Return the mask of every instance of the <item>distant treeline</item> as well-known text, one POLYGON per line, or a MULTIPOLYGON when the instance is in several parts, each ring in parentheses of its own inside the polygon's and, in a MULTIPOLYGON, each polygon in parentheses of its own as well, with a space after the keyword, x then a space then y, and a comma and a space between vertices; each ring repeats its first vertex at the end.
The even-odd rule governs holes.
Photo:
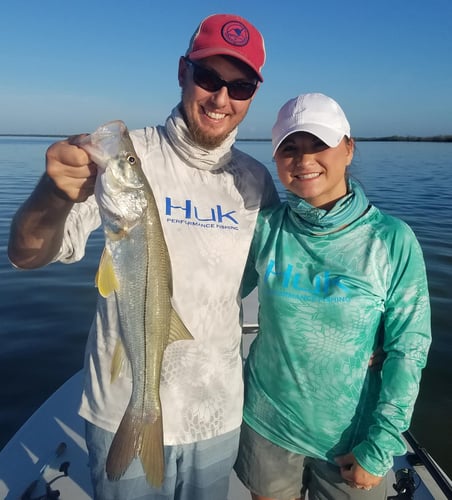
POLYGON ((72 134, 66 134, 68 135, 62 134, 14 134, 12 133, 8 134, 4 133, 6 134, 0 134, 0 137, 27 137, 48 138, 66 138, 70 136, 72 134))
MULTIPOLYGON (((404 136, 392 135, 394 136, 378 137, 353 137, 357 141, 394 142, 452 142, 452 135, 439 135, 427 137, 417 136, 404 136)), ((54 138, 67 137, 71 134, 66 135, 58 134, 0 134, 0 137, 47 137, 54 138)), ((272 140, 269 138, 238 138, 237 141, 249 141, 260 142, 260 141, 267 142, 272 140)))
MULTIPOLYGON (((427 137, 413 136, 404 136, 392 135, 394 136, 380 137, 354 137, 355 141, 363 141, 386 142, 452 142, 452 135, 440 135, 427 137)), ((238 141, 269 141, 272 139, 253 139, 239 138, 238 141)))
POLYGON ((452 135, 441 135, 428 137, 408 136, 400 136, 394 135, 392 136, 383 137, 375 138, 368 138, 358 137, 354 139, 357 141, 369 141, 392 142, 452 142, 452 135))

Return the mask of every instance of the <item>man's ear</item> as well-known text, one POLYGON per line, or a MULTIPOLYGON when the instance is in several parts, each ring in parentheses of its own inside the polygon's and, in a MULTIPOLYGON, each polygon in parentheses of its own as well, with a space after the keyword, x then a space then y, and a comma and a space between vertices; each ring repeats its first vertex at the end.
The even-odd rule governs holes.
POLYGON ((178 78, 179 86, 182 88, 184 85, 188 69, 188 67, 184 57, 182 55, 179 60, 178 74, 178 78))

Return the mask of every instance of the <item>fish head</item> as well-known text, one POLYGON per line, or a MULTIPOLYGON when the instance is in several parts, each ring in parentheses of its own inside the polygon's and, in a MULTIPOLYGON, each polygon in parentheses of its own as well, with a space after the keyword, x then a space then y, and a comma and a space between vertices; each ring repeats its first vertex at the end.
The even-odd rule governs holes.
POLYGON ((140 221, 147 206, 147 202, 143 188, 147 183, 141 167, 141 162, 136 153, 127 128, 124 122, 117 120, 102 125, 91 134, 77 137, 76 144, 88 153, 91 160, 98 165, 98 173, 95 186, 95 195, 100 211, 104 226, 112 234, 125 234, 132 227, 140 221))
POLYGON ((79 138, 76 144, 88 153, 92 161, 96 163, 100 170, 100 174, 106 173, 106 181, 111 184, 112 191, 127 188, 140 188, 143 184, 141 167, 141 163, 136 153, 127 128, 124 122, 120 120, 115 120, 100 126, 93 133, 79 138))

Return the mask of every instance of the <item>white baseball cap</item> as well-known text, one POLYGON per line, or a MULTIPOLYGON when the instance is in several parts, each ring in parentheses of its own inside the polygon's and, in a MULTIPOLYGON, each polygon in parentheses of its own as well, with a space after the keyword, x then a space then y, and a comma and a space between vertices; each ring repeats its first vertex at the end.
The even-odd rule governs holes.
POLYGON ((320 93, 307 93, 291 99, 283 105, 278 114, 277 119, 272 129, 272 140, 273 156, 280 145, 288 136, 295 132, 307 132, 313 134, 330 147, 337 147, 345 135, 350 138, 350 125, 343 111, 337 102, 325 95, 320 93))

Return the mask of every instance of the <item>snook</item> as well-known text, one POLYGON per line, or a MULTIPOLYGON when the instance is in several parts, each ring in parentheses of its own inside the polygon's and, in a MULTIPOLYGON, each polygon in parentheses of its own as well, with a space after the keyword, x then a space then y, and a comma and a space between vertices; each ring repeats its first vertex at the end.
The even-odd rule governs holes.
MULTIPOLYGON (((170 261, 153 193, 142 170, 140 160, 136 154, 126 126, 122 121, 114 121, 101 126, 93 134, 78 139, 77 144, 87 151, 93 161, 100 167, 96 182, 95 192, 101 216, 106 242, 96 279, 99 293, 105 297, 115 293, 118 308, 121 342, 131 366, 133 386, 130 401, 114 438, 107 458, 106 471, 109 479, 116 480, 122 476, 134 457, 140 456, 148 482, 157 487, 163 483, 164 467, 162 416, 159 388, 162 360, 165 347, 173 341, 193 338, 171 306, 172 284, 170 261)), ((120 343, 112 363, 112 379, 119 373, 122 349, 120 343)))

